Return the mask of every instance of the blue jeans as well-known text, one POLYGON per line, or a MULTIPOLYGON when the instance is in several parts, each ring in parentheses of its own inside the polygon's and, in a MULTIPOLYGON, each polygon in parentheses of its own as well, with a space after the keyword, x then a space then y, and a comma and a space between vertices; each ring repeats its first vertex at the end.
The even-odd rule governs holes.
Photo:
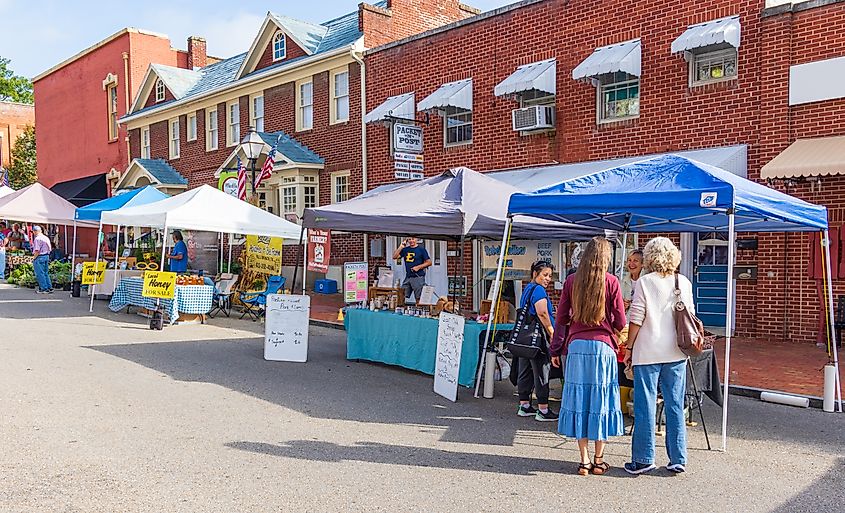
POLYGON ((3 250, 4 251, 0 251, 0 279, 5 279, 6 254, 7 253, 3 250))
POLYGON ((663 395, 666 423, 666 434, 665 441, 670 464, 679 464, 686 465, 687 454, 686 429, 683 410, 686 381, 686 359, 678 362, 634 366, 634 412, 635 422, 632 440, 632 460, 637 463, 646 464, 654 464, 656 409, 658 382, 663 395))
POLYGON ((52 289, 52 284, 49 275, 49 255, 41 255, 34 259, 33 266, 39 290, 46 291, 52 289))

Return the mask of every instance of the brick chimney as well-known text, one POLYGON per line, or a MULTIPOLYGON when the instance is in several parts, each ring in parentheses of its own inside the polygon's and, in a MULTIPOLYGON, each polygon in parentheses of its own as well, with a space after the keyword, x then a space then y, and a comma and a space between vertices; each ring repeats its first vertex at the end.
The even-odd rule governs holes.
POLYGON ((190 36, 187 41, 187 63, 188 69, 200 68, 207 66, 207 58, 206 41, 204 38, 197 36, 190 36))

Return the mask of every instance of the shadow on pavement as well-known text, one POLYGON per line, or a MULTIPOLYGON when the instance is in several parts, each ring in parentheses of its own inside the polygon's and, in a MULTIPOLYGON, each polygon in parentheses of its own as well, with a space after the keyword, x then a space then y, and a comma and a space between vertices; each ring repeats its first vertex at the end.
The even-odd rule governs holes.
POLYGON ((793 513, 797 511, 831 512, 845 510, 845 500, 842 495, 842 484, 845 480, 845 458, 840 458, 826 474, 784 504, 772 510, 772 513, 793 513))

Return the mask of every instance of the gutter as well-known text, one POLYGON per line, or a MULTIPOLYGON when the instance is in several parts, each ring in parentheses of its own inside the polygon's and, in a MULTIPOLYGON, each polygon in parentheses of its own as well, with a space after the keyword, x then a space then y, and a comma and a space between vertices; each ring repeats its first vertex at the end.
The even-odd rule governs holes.
MULTIPOLYGON (((226 91, 228 89, 233 89, 269 78, 279 71, 278 69, 273 69, 247 78, 225 84, 200 94, 182 98, 154 109, 138 113, 125 116, 118 121, 125 124, 134 121, 142 119, 147 116, 154 114, 162 113, 172 108, 182 106, 198 100, 204 99, 226 91)), ((289 68, 284 68, 284 72, 298 69, 323 59, 339 56, 354 50, 354 45, 348 45, 331 51, 310 56, 298 61, 296 65, 289 68)))
MULTIPOLYGON (((361 115, 362 173, 362 194, 367 192, 368 188, 368 170, 367 147, 367 127, 365 119, 367 111, 366 102, 366 65, 362 55, 353 50, 349 53, 353 59, 359 63, 360 67, 360 84, 361 106, 361 115)), ((363 255, 364 261, 368 263, 368 236, 364 233, 363 255)))

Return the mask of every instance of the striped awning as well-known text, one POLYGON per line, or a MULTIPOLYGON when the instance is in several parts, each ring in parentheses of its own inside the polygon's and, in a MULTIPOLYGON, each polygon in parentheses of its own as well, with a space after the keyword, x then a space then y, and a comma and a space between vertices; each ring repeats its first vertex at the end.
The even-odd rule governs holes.
POLYGON ((530 91, 538 91, 554 95, 556 94, 556 59, 550 59, 525 65, 518 67, 514 73, 494 87, 494 95, 501 96, 513 95, 530 91))
POLYGON ((773 159, 762 167, 761 178, 788 178, 818 176, 845 175, 845 136, 834 136, 830 137, 805 139, 798 139, 773 159))
POLYGON ((581 80, 618 72, 624 72, 637 77, 641 76, 641 46, 639 39, 598 48, 572 71, 572 79, 581 80))
POLYGON ((417 110, 421 112, 432 110, 444 109, 450 107, 466 111, 472 111, 472 79, 466 79, 444 84, 438 88, 435 92, 419 102, 417 110))
POLYGON ((739 16, 732 16, 690 26, 683 34, 673 41, 671 48, 671 53, 678 53, 715 45, 727 44, 736 48, 740 46, 741 27, 739 16))
POLYGON ((367 114, 365 118, 365 123, 377 123, 386 121, 390 121, 390 117, 412 120, 415 118, 415 94, 412 92, 387 98, 384 102, 367 114))

